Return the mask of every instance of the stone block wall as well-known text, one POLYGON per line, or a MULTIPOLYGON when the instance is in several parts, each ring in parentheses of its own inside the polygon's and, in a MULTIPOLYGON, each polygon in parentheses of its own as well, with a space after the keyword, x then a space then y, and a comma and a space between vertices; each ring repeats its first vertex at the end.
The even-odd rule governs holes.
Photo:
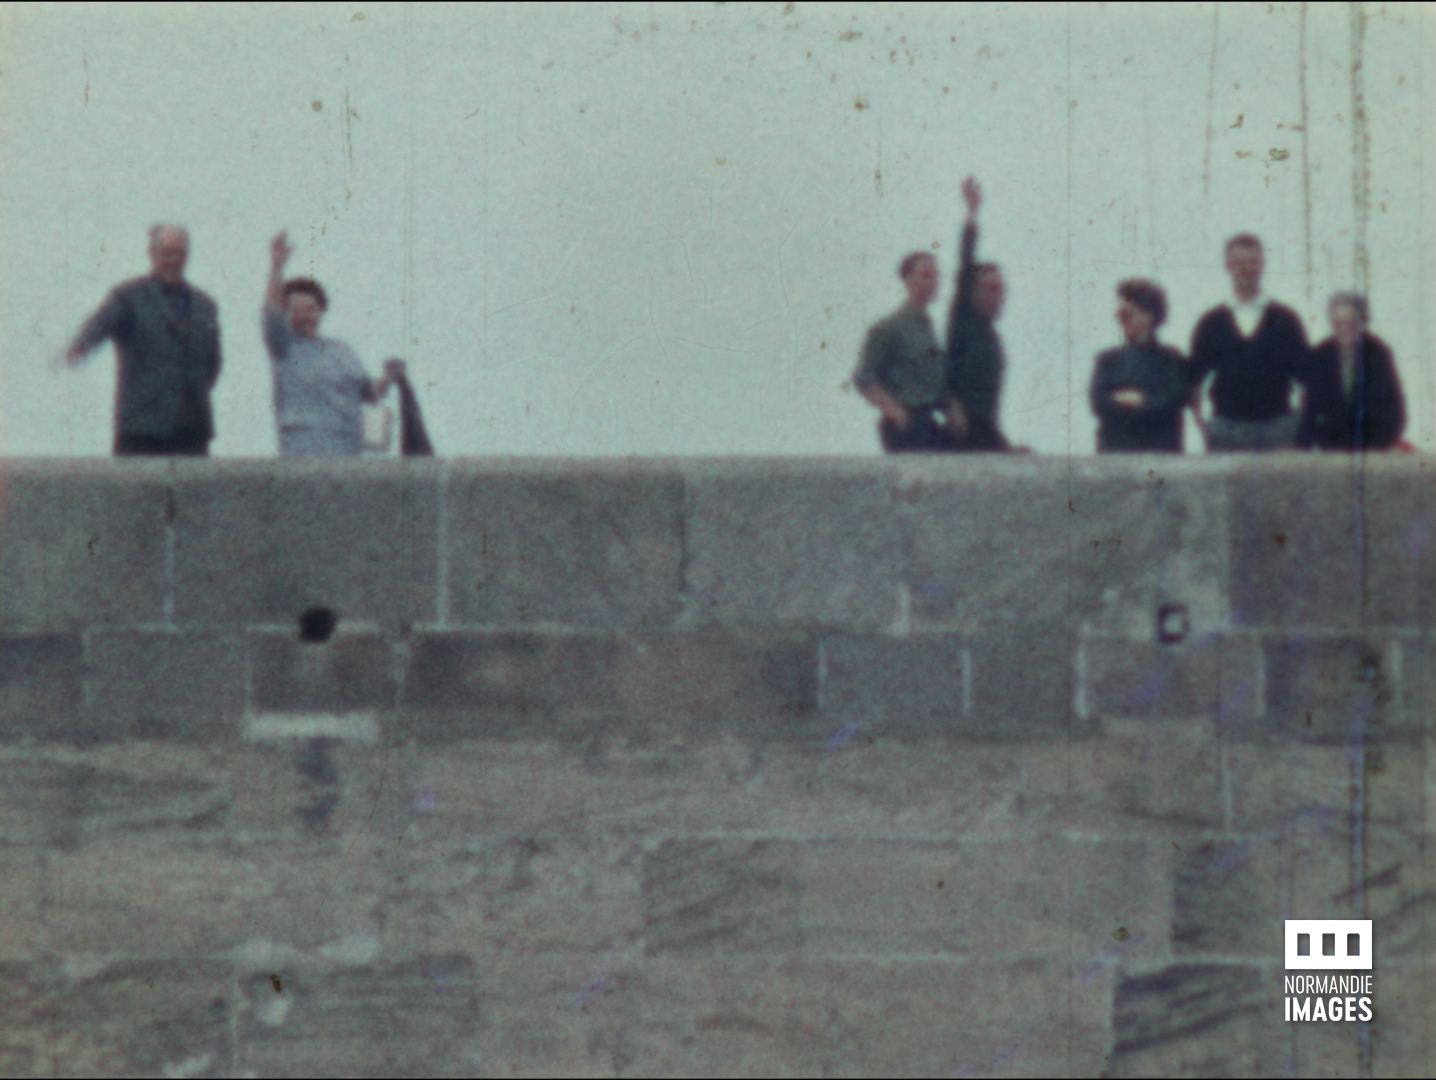
POLYGON ((665 461, 7 461, 0 465, 0 1067, 4 1075, 1356 1075, 1429 1076, 1436 1061, 1436 760, 1432 744, 1436 497, 1429 457, 1344 460, 1283 455, 1255 458, 665 461), (1283 1023, 1281 919, 1367 916, 1375 921, 1375 1019, 1370 1025, 1283 1023))

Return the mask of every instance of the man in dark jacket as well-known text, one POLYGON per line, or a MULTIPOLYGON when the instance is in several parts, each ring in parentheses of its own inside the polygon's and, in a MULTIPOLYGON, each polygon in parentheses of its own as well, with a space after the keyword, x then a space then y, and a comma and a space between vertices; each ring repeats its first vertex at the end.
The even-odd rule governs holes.
POLYGON ((1005 354, 994 324, 999 317, 1005 301, 1005 280, 997 264, 976 262, 977 227, 976 220, 982 193, 974 177, 968 177, 961 186, 968 213, 960 239, 960 262, 949 316, 947 352, 947 391, 955 403, 950 411, 949 427, 957 450, 976 451, 1008 450, 1008 445, 998 426, 1000 395, 1005 369, 1005 354))
POLYGON ((107 338, 115 343, 119 364, 114 437, 114 455, 206 455, 214 433, 210 395, 220 372, 221 360, 217 306, 210 297, 183 280, 189 245, 187 231, 180 226, 160 225, 150 229, 151 274, 118 285, 77 334, 65 357, 74 366, 107 338))
POLYGON ((1206 428, 1209 451, 1283 450, 1299 445, 1299 418, 1291 409, 1292 390, 1308 378, 1309 347, 1301 320, 1293 310, 1267 298, 1260 287, 1265 257, 1258 237, 1242 233, 1226 243, 1226 266, 1233 283, 1234 299, 1205 313, 1194 330, 1190 359, 1193 381, 1198 388, 1209 375, 1214 375, 1210 391, 1213 415, 1206 428))

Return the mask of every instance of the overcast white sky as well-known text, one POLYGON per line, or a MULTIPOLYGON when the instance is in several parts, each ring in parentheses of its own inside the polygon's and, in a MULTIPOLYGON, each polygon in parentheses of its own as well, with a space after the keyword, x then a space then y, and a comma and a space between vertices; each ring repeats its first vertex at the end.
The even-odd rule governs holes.
MULTIPOLYGON (((873 412, 846 385, 866 327, 898 305, 897 258, 915 247, 933 248, 950 283, 965 174, 984 182, 982 252, 1007 270, 1005 425, 1011 438, 1043 452, 1091 452, 1095 427, 1084 396, 1095 352, 1117 342, 1112 286, 1133 273, 1158 277, 1173 301, 1165 339, 1185 349, 1196 317, 1227 294, 1221 242, 1234 231, 1256 231, 1268 244, 1268 292, 1302 312, 1314 341, 1325 336, 1324 297, 1356 280, 1351 5, 1311 5, 1304 30, 1301 4, 1092 6, 731 4, 473 7, 360 5, 6 5, 0 12, 0 453, 97 455, 109 452, 114 366, 108 348, 80 372, 53 372, 47 364, 114 283, 145 271, 145 228, 176 220, 192 230, 190 278, 220 303, 226 362, 217 393, 217 455, 273 454, 270 378, 257 319, 270 235, 287 227, 300 248, 292 270, 317 275, 332 295, 325 332, 348 341, 374 373, 387 355, 408 357, 439 452, 449 454, 876 453, 873 412)), ((1375 329, 1393 345, 1412 408, 1411 441, 1436 450, 1433 422, 1433 10, 1430 5, 1368 4, 1363 48, 1371 194, 1366 226, 1375 329)))

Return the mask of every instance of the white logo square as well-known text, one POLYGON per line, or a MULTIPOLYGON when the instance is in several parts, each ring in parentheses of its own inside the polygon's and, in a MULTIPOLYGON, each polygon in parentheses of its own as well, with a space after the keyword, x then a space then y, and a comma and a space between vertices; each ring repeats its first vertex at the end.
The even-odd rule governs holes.
POLYGON ((1285 965, 1286 969, 1329 970, 1372 970, 1372 920, 1328 920, 1285 920, 1285 965))

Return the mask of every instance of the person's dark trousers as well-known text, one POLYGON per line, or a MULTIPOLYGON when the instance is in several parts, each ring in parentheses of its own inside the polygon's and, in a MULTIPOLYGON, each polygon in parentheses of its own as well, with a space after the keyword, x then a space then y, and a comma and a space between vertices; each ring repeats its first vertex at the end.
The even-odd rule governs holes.
POLYGON ((156 436, 125 434, 116 434, 113 451, 115 456, 208 456, 209 436, 203 429, 182 429, 169 436, 156 436))
POLYGON ((981 419, 975 419, 970 421, 966 435, 962 438, 953 441, 948 448, 956 452, 1005 452, 1011 450, 1008 442, 992 421, 981 419))
POLYGON ((878 426, 880 439, 883 449, 888 453, 917 452, 944 452, 953 449, 952 439, 946 427, 937 420, 931 408, 911 408, 909 412, 909 425, 904 429, 899 429, 893 422, 883 419, 878 426))

